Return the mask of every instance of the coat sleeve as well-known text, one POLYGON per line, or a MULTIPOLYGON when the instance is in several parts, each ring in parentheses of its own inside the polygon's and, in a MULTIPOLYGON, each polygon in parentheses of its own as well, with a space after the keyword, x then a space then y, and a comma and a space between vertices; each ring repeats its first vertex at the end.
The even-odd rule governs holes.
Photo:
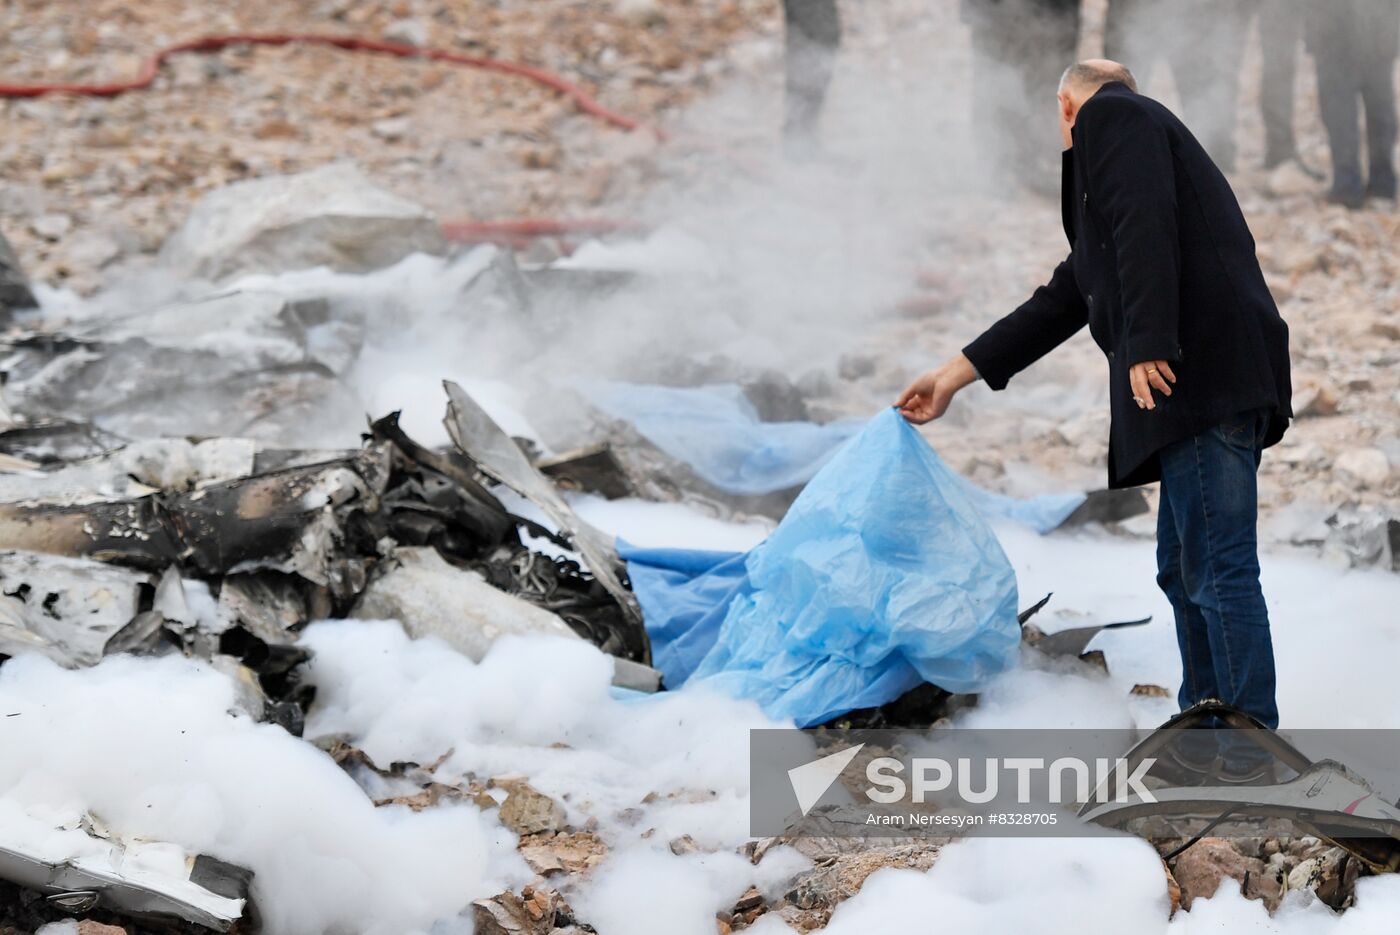
POLYGON ((1165 128, 1131 98, 1094 98, 1083 107, 1077 120, 1090 193, 1112 233, 1123 314, 1122 351, 1129 364, 1158 360, 1176 360, 1179 355, 1178 317, 1180 270, 1177 200, 1172 152, 1165 128))
POLYGON ((1072 254, 1055 269, 1048 284, 1038 288, 1028 301, 995 323, 962 351, 979 374, 993 390, 1003 389, 1012 376, 1029 366, 1080 330, 1087 323, 1087 307, 1075 281, 1072 254))

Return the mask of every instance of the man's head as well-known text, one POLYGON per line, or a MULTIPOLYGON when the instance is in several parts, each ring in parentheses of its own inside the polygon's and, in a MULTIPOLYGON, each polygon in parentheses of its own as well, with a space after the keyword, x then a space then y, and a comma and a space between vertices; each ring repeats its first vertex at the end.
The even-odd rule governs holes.
POLYGON ((1105 84, 1112 82, 1121 82, 1133 91, 1137 91, 1136 81, 1129 69, 1120 63, 1104 59, 1091 59, 1072 64, 1063 74, 1058 91, 1060 122, 1065 149, 1072 147, 1071 133, 1080 107, 1105 84))

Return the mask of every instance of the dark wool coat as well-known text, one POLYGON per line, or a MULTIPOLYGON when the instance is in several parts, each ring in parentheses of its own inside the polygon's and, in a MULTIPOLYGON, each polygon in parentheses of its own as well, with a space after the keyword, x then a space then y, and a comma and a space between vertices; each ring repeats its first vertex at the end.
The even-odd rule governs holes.
POLYGON ((1044 287, 963 350, 984 380, 995 390, 1085 326, 1107 356, 1110 382, 1111 422, 1108 470, 1110 487, 1128 487, 1160 479, 1156 453, 1165 446, 1208 429, 1232 414, 1263 407, 1271 414, 1265 446, 1279 441, 1292 414, 1287 329, 1267 288, 1244 216, 1226 179, 1181 121, 1161 104, 1112 81, 1083 104, 1072 132, 1073 147, 1063 155, 1063 222, 1072 250, 1044 287), (1128 375, 1133 363, 1168 360, 1178 379, 1169 398, 1154 392, 1157 408, 1150 412, 1135 405, 1128 375))

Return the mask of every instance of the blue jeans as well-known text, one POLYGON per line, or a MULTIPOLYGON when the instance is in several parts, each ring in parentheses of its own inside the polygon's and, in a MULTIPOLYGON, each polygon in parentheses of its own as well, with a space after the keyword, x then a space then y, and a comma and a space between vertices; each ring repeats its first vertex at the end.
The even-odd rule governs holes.
POLYGON ((1182 710, 1205 699, 1217 699, 1241 709, 1271 728, 1277 727, 1276 678, 1267 611, 1260 584, 1257 548, 1257 470, 1270 414, 1262 410, 1239 414, 1200 434, 1172 444, 1158 452, 1162 471, 1158 524, 1158 582, 1173 607, 1184 676, 1178 697, 1182 710))

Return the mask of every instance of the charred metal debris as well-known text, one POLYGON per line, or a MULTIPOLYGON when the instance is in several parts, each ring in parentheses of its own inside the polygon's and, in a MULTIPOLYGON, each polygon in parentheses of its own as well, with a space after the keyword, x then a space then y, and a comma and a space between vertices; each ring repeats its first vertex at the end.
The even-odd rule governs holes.
MULTIPOLYGON (((215 659, 246 673, 261 695, 262 714, 298 734, 310 689, 298 684, 297 669, 309 656, 296 642, 298 630, 313 619, 383 616, 424 586, 461 596, 465 613, 449 621, 417 616, 414 624, 478 659, 497 633, 533 629, 585 638, 618 659, 618 683, 654 691, 658 686, 638 608, 610 540, 579 519, 512 441, 456 385, 449 385, 448 425, 456 450, 433 452, 405 435, 394 413, 371 423, 361 450, 341 452, 269 450, 243 439, 163 439, 123 445, 77 461, 41 464, 26 457, 40 425, 0 430, 0 453, 11 460, 0 486, 0 655, 36 650, 65 666, 90 666, 112 652, 183 653, 215 659), (560 533, 510 512, 487 485, 509 486, 548 515, 560 533), (531 549, 525 537, 549 541, 551 553, 531 549)), ((72 436, 73 426, 51 426, 55 435, 72 436)))
MULTIPOLYGON (((458 386, 448 383, 447 427, 455 446, 437 451, 414 442, 391 414, 371 423, 358 451, 276 450, 242 438, 123 440, 80 423, 7 421, 0 431, 0 661, 22 651, 39 652, 66 668, 92 666, 113 653, 178 654, 203 658, 235 680, 240 710, 300 736, 314 689, 299 678, 310 653, 297 643, 298 632, 312 620, 344 618, 398 619, 415 636, 433 634, 477 661, 503 633, 543 633, 590 641, 615 658, 615 684, 648 692, 660 688, 638 606, 610 539, 581 520, 518 446, 458 386), (558 532, 509 510, 493 490, 508 487, 547 516, 558 532)), ((85 815, 72 859, 58 859, 0 835, 0 886, 16 889, 6 911, 37 923, 66 915, 142 920, 156 931, 257 931, 256 911, 248 899, 252 873, 203 855, 186 854, 159 873, 150 872, 144 850, 177 846, 122 836, 85 815)))

